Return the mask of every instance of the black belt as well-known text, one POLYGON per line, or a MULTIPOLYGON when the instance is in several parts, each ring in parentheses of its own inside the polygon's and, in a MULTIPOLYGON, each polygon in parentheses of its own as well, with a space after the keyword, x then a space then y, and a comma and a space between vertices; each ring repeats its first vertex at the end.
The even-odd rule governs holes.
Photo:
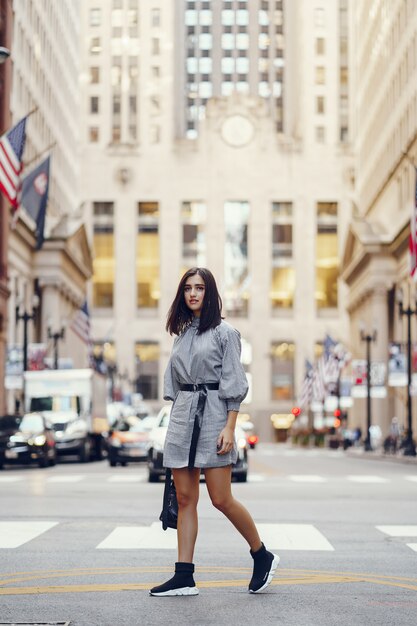
POLYGON ((190 384, 180 384, 180 391, 199 392, 197 407, 195 416, 192 435, 189 455, 188 468, 190 469, 194 468, 195 457, 201 426, 200 426, 203 416, 207 395, 207 390, 219 390, 219 382, 208 382, 210 383, 190 384))

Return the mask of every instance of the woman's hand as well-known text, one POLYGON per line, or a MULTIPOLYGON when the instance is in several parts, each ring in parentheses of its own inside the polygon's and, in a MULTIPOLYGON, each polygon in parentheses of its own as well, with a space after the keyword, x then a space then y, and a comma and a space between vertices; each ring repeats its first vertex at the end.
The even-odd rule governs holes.
POLYGON ((234 428, 226 426, 219 435, 217 442, 217 455, 223 455, 229 453, 233 449, 234 445, 234 428))

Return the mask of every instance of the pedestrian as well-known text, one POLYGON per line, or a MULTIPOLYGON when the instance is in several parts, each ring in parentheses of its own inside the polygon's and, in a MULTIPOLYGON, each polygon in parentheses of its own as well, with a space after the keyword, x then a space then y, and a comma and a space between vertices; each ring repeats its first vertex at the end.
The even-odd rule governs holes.
POLYGON ((234 430, 240 406, 248 391, 247 379, 240 358, 241 345, 240 334, 220 317, 222 304, 213 274, 206 268, 192 268, 185 273, 179 284, 176 295, 168 312, 166 330, 176 336, 164 379, 164 399, 173 401, 164 449, 164 466, 172 469, 179 509, 177 526, 178 560, 175 564, 175 574, 170 580, 149 590, 152 596, 199 595, 195 584, 193 559, 198 527, 197 506, 199 495, 200 470, 204 472, 206 485, 212 504, 228 518, 248 543, 253 561, 253 574, 249 584, 249 592, 258 593, 270 584, 280 559, 266 549, 260 538, 254 522, 247 509, 233 497, 231 490, 231 469, 237 458, 234 430))

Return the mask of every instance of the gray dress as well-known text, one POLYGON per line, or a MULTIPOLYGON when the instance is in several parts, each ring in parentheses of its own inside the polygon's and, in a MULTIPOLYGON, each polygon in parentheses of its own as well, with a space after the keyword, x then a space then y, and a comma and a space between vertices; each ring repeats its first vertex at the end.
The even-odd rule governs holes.
POLYGON ((175 339, 170 360, 165 373, 164 382, 164 399, 173 401, 164 450, 164 466, 171 468, 187 467, 196 410, 199 395, 198 391, 183 391, 179 389, 180 384, 195 384, 213 382, 219 382, 219 390, 208 390, 206 402, 201 422, 194 466, 204 468, 225 466, 237 462, 236 442, 232 451, 224 455, 217 455, 217 439, 227 420, 227 414, 229 410, 239 411, 240 404, 247 395, 248 385, 245 373, 240 360, 241 345, 239 332, 223 320, 220 325, 201 334, 197 334, 200 319, 195 317, 189 327, 175 339))

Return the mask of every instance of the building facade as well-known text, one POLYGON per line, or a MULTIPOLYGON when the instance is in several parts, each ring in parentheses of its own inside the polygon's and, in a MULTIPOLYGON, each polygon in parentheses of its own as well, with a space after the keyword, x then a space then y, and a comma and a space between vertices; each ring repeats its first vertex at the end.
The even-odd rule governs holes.
MULTIPOLYGON (((368 332, 376 331, 376 337, 372 345, 372 360, 386 364, 393 348, 403 354, 408 335, 406 317, 401 317, 398 300, 402 298, 404 307, 415 304, 415 287, 409 276, 410 270, 408 247, 411 214, 415 204, 417 152, 417 7, 415 1, 397 0, 389 3, 370 0, 363 2, 355 0, 351 4, 351 93, 355 93, 355 102, 351 112, 351 133, 355 154, 354 214, 347 238, 343 264, 343 277, 349 288, 347 303, 354 356, 365 356, 365 346, 360 339, 362 327, 368 332)), ((380 425, 385 434, 394 415, 404 427, 408 427, 407 386, 404 373, 400 386, 393 386, 392 372, 387 372, 387 397, 372 400, 372 422, 380 425)), ((363 425, 365 413, 364 400, 356 400, 352 411, 354 420, 363 425)), ((413 344, 416 336, 415 319, 413 315, 411 326, 413 344)), ((414 406, 413 431, 417 425, 414 406)))
POLYGON ((351 185, 347 114, 347 3, 327 0, 265 1, 217 1, 142 2, 138 0, 83 1, 82 186, 89 234, 93 242, 93 277, 90 296, 96 356, 105 359, 147 399, 159 407, 162 401, 163 374, 173 340, 164 331, 166 315, 183 269, 196 265, 207 266, 215 273, 223 298, 225 318, 242 333, 242 359, 252 386, 243 412, 250 414, 263 438, 273 437, 271 415, 289 413, 300 391, 305 359, 315 359, 326 333, 341 341, 347 341, 346 287, 339 279, 339 260, 350 217, 351 185))
MULTIPOLYGON (((8 324, 7 333, 9 353, 16 359, 23 346, 24 324, 27 323, 28 344, 42 344, 51 360, 53 343, 48 337, 48 329, 53 334, 62 328, 84 301, 86 280, 91 276, 91 257, 80 208, 79 171, 79 77, 80 3, 67 0, 57 3, 50 0, 20 0, 13 3, 13 75, 10 107, 14 124, 29 113, 26 126, 27 137, 24 155, 24 172, 28 173, 50 154, 51 162, 45 241, 41 249, 36 251, 35 224, 23 207, 14 226, 9 232, 8 253, 8 324), (34 316, 34 320, 22 321, 15 312, 34 316)), ((69 329, 60 344, 60 355, 71 359, 74 365, 83 366, 87 364, 84 346, 69 329)), ((22 391, 22 376, 10 374, 6 376, 8 411, 17 408, 22 391)), ((21 364, 9 363, 12 372, 21 370, 21 364)))

